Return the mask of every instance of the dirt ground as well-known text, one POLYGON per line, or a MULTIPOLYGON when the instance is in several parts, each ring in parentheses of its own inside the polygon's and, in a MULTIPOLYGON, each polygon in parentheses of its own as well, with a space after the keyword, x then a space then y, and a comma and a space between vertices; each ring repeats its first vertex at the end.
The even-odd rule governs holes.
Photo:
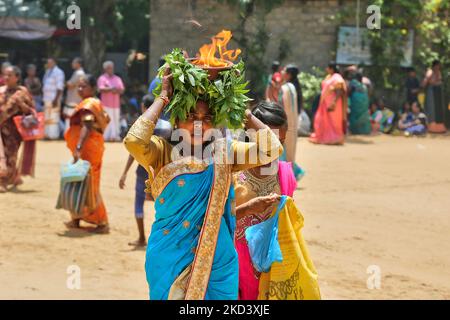
MULTIPOLYGON (((294 198, 305 218, 304 234, 319 274, 323 299, 450 299, 450 136, 418 138, 376 136, 372 137, 350 137, 344 147, 311 145, 305 138, 300 138, 297 159, 307 172, 294 198), (380 279, 378 288, 370 289, 367 284, 377 284, 376 276, 380 279), (379 270, 378 275, 369 275, 369 270, 379 270)), ((71 157, 63 142, 39 142, 36 179, 29 179, 14 193, 0 194, 0 299, 148 299, 144 268, 145 251, 132 249, 126 244, 137 236, 133 212, 134 190, 134 166, 130 173, 125 191, 118 188, 118 181, 128 155, 120 143, 106 145, 101 189, 109 214, 112 231, 109 235, 93 235, 84 231, 67 231, 63 224, 69 217, 67 212, 54 209, 59 187, 59 166, 71 157), (78 266, 80 271, 81 289, 69 289, 67 285, 71 266, 78 266)), ((147 233, 153 220, 153 209, 149 201, 146 205, 146 221, 147 233)))

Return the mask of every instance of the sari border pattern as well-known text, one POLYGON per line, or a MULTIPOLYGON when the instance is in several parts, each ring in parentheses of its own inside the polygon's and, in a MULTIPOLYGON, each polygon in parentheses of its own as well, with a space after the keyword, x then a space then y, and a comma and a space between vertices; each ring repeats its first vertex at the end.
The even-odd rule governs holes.
MULTIPOLYGON (((194 260, 192 266, 191 276, 188 283, 185 300, 203 300, 206 294, 215 253, 223 212, 231 182, 231 166, 220 161, 214 161, 214 175, 212 188, 207 209, 205 215, 204 222, 200 236, 194 260)), ((215 151, 219 151, 215 156, 226 156, 227 146, 226 140, 222 139, 215 142, 215 151)))
POLYGON ((163 167, 158 173, 154 179, 150 184, 150 190, 152 195, 154 199, 157 199, 167 185, 176 177, 183 174, 192 174, 199 173, 207 169, 207 164, 191 157, 187 157, 170 163, 163 167))

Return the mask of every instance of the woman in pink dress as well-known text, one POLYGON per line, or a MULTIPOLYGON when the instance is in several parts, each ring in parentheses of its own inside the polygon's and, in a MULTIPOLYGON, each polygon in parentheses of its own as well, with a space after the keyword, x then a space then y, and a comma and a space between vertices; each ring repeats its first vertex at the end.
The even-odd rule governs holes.
POLYGON ((335 63, 330 63, 326 70, 328 74, 322 83, 322 89, 321 98, 314 122, 314 132, 310 138, 310 142, 321 144, 328 144, 337 145, 344 144, 347 118, 347 90, 344 78, 338 73, 337 67, 335 63))

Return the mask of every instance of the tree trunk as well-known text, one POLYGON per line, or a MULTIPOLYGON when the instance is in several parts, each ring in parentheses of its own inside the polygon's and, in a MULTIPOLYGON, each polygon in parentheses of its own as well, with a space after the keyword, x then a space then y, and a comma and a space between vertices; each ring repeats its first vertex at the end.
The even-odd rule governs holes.
POLYGON ((116 0, 103 0, 101 1, 92 1, 87 4, 88 8, 82 9, 82 13, 87 12, 87 16, 82 16, 83 24, 81 30, 81 51, 86 71, 97 76, 102 72, 102 64, 105 58, 106 48, 106 39, 105 32, 113 30, 114 24, 115 4, 116 0))
POLYGON ((98 32, 95 27, 85 26, 81 31, 81 51, 84 64, 85 71, 94 75, 99 75, 102 71, 102 64, 105 58, 106 44, 106 40, 104 35, 102 32, 98 32))

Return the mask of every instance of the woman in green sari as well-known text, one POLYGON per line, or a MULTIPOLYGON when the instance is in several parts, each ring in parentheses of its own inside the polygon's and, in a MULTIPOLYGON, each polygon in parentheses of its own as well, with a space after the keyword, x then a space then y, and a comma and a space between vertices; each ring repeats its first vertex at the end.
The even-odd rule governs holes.
POLYGON ((349 87, 349 96, 350 114, 349 116, 350 130, 352 134, 370 134, 372 129, 371 126, 369 108, 369 100, 368 91, 366 87, 362 82, 362 76, 359 72, 350 82, 349 87))

